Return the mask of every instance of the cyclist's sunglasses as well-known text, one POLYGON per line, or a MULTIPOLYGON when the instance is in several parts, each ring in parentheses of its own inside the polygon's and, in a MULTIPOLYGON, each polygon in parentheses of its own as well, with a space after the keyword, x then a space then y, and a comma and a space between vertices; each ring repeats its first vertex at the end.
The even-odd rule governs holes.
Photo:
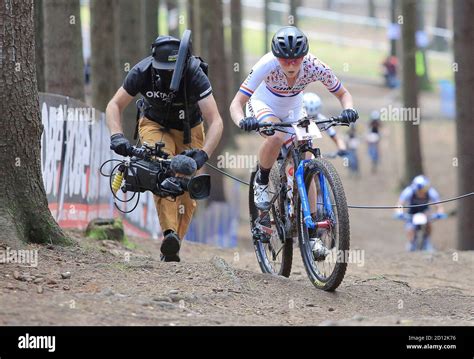
POLYGON ((303 55, 302 57, 291 59, 278 58, 278 61, 282 64, 287 66, 290 65, 294 64, 296 65, 301 63, 304 57, 303 55))

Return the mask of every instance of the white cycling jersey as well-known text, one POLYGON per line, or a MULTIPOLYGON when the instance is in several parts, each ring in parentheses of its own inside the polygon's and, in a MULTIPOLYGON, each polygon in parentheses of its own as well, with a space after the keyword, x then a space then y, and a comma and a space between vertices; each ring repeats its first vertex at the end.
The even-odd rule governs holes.
POLYGON ((296 82, 291 88, 288 84, 286 77, 276 57, 270 52, 261 58, 253 68, 248 76, 242 84, 239 91, 250 97, 247 107, 247 112, 253 115, 260 121, 269 116, 275 116, 286 122, 291 120, 295 121, 302 117, 306 113, 302 110, 303 104, 303 97, 302 92, 310 83, 320 81, 332 93, 337 92, 342 86, 340 81, 329 67, 313 55, 309 53, 304 57, 296 82))

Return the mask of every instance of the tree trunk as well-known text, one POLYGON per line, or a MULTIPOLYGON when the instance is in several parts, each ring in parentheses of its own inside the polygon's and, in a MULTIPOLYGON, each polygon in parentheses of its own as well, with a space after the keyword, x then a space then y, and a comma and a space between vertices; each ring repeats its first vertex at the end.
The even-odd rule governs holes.
POLYGON ((194 35, 195 29, 195 25, 194 20, 195 22, 195 17, 194 13, 195 9, 194 1, 192 0, 188 0, 186 3, 186 11, 187 21, 186 23, 187 29, 191 30, 191 31, 194 35))
MULTIPOLYGON (((398 1, 396 0, 391 0, 390 3, 390 21, 392 25, 398 24, 397 21, 398 5, 398 1)), ((393 56, 397 56, 397 41, 395 38, 391 38, 393 39, 390 39, 390 55, 393 56)))
MULTIPOLYGON (((429 77, 428 64, 426 54, 426 50, 428 43, 424 44, 420 44, 423 46, 418 46, 418 49, 422 55, 422 63, 421 65, 423 69, 422 74, 419 76, 421 81, 419 83, 420 89, 423 90, 427 90, 427 91, 431 90, 431 85, 429 77)), ((421 33, 425 33, 425 4, 424 0, 418 0, 416 4, 417 22, 417 31, 421 33)))
POLYGON ((368 16, 372 18, 375 18, 376 16, 376 10, 375 1, 373 0, 368 0, 368 16))
MULTIPOLYGON (((416 71, 416 60, 415 60, 417 48, 415 39, 416 25, 416 0, 403 0, 401 4, 403 18, 402 33, 402 43, 403 51, 402 55, 403 71, 403 102, 405 110, 409 110, 413 117, 419 108, 418 101, 418 89, 416 71)), ((402 184, 407 184, 417 175, 423 173, 422 164, 422 158, 420 145, 419 126, 405 118, 403 122, 404 129, 405 149, 405 177, 402 184)))
POLYGON ((335 8, 335 1, 333 0, 326 0, 325 4, 326 4, 325 6, 326 10, 333 11, 335 8))
MULTIPOLYGON (((229 103, 228 98, 228 72, 226 66, 227 62, 223 58, 225 51, 223 20, 223 10, 221 0, 208 0, 201 3, 202 44, 212 44, 212 52, 208 46, 204 46, 203 50, 208 49, 203 54, 209 65, 209 76, 213 89, 213 93, 217 103, 220 114, 223 118, 224 126, 223 140, 221 140, 211 159, 211 163, 216 163, 216 157, 221 154, 225 146, 230 146, 232 137, 227 134, 232 130, 232 123, 229 117, 227 108, 229 103)), ((225 201, 224 184, 224 179, 222 175, 213 176, 210 201, 225 201)))
MULTIPOLYGON (((458 190, 460 194, 473 192, 474 164, 473 148, 474 130, 474 122, 472 116, 472 103, 474 96, 474 46, 474 23, 471 18, 474 11, 474 2, 467 0, 455 0, 453 4, 454 42, 454 56, 458 69, 455 73, 456 91, 456 101, 457 119, 456 123, 457 139, 458 183, 458 190)), ((474 250, 474 199, 470 197, 458 202, 458 248, 462 250, 474 250)))
MULTIPOLYGON (((447 27, 447 13, 448 7, 447 0, 437 0, 436 15, 436 21, 435 25, 437 28, 446 29, 447 27)), ((442 36, 434 35, 431 48, 438 51, 447 51, 449 46, 448 47, 448 42, 446 38, 442 36)))
POLYGON ((179 22, 179 4, 178 0, 166 0, 166 2, 168 13, 168 32, 170 36, 173 36, 179 39, 180 39, 179 22))
POLYGON ((269 7, 270 0, 264 0, 264 52, 265 54, 269 52, 270 48, 269 41, 270 33, 269 35, 270 29, 270 21, 271 17, 269 7))
MULTIPOLYGON (((115 23, 117 27, 115 45, 116 57, 118 66, 117 73, 117 83, 122 84, 127 74, 132 68, 136 64, 143 58, 149 54, 149 48, 144 48, 144 42, 141 38, 142 31, 141 16, 141 1, 117 0, 118 5, 115 9, 115 23)), ((126 108, 122 115, 122 123, 125 136, 132 141, 136 125, 136 110, 135 101, 132 101, 126 108)))
POLYGON ((232 45, 232 55, 231 53, 232 60, 231 62, 233 78, 233 88, 232 92, 236 92, 239 88, 242 81, 243 81, 242 74, 245 70, 245 66, 243 57, 243 53, 242 22, 242 11, 241 0, 231 0, 231 11, 232 45))
POLYGON ((0 179, 1 188, 0 195, 0 227, 3 242, 14 249, 20 247, 23 241, 39 243, 65 243, 70 242, 54 220, 49 210, 42 177, 40 156, 41 136, 43 129, 40 116, 36 78, 35 57, 35 40, 33 8, 33 0, 12 0, 0 6, 0 40, 3 52, 1 59, 0 84, 0 157, 4 170, 0 179))
POLYGON ((203 50, 202 51, 201 32, 201 8, 199 0, 189 0, 189 15, 188 13, 189 20, 188 25, 192 33, 192 42, 193 52, 201 57, 203 50))
POLYGON ((44 22, 44 36, 45 86, 46 92, 67 96, 84 101, 84 63, 82 45, 81 23, 80 16, 80 0, 74 0, 64 1, 60 0, 43 0, 44 22))
POLYGON ((120 85, 118 78, 115 53, 115 47, 117 46, 115 42, 115 24, 113 16, 103 16, 104 13, 113 12, 116 4, 116 0, 91 0, 90 6, 91 8, 91 76, 92 98, 92 106, 100 111, 104 111, 108 103, 120 85))
POLYGON ((35 32, 35 39, 36 45, 35 49, 36 65, 36 74, 38 87, 38 91, 45 92, 45 85, 44 62, 44 30, 43 7, 43 0, 36 0, 34 3, 34 10, 35 32))
POLYGON ((141 36, 143 43, 142 47, 147 51, 151 46, 151 45, 158 36, 158 14, 159 0, 141 0, 141 17, 142 27, 141 25, 142 32, 141 36))
POLYGON ((297 10, 301 5, 301 0, 290 0, 290 11, 289 15, 288 24, 294 26, 298 27, 298 21, 297 10))

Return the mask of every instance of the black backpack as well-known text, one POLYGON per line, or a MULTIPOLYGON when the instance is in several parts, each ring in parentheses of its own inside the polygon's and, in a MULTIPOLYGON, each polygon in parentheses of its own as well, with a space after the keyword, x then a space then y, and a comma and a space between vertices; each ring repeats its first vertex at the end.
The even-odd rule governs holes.
MULTIPOLYGON (((194 74, 198 69, 198 67, 201 68, 205 75, 208 76, 208 71, 209 65, 201 57, 197 56, 191 55, 188 60, 187 65, 191 67, 191 74, 194 74)), ((144 98, 140 98, 140 99, 136 101, 137 108, 136 123, 134 138, 136 140, 138 136, 138 126, 140 117, 144 115, 144 111, 146 107, 146 102, 144 98)), ((186 113, 185 125, 184 136, 184 143, 191 143, 190 135, 190 131, 189 120, 187 110, 186 113)), ((185 107, 188 107, 186 91, 186 85, 185 88, 185 107)), ((183 73, 185 74, 187 73, 186 68, 183 73)))
POLYGON ((191 73, 195 74, 193 73, 197 70, 197 66, 198 66, 202 69, 206 76, 208 76, 208 70, 209 66, 201 57, 192 55, 189 60, 190 62, 189 66, 190 66, 195 70, 191 73))

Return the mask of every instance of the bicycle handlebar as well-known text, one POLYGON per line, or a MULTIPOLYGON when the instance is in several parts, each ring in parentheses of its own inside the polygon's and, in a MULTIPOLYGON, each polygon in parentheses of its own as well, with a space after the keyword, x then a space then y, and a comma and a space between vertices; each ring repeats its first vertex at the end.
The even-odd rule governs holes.
MULTIPOLYGON (((434 221, 448 218, 448 215, 444 213, 434 213, 427 216, 427 217, 429 221, 434 221)), ((401 214, 396 214, 394 215, 394 219, 397 219, 405 221, 411 220, 413 216, 413 214, 403 213, 401 214)))
POLYGON ((349 126, 349 123, 343 120, 342 116, 335 116, 325 120, 316 121, 314 117, 305 117, 296 122, 290 123, 284 123, 262 122, 258 123, 258 129, 274 129, 291 127, 295 124, 299 126, 304 127, 308 126, 310 121, 312 121, 318 125, 323 124, 329 124, 331 125, 327 128, 338 125, 345 126, 349 126))

